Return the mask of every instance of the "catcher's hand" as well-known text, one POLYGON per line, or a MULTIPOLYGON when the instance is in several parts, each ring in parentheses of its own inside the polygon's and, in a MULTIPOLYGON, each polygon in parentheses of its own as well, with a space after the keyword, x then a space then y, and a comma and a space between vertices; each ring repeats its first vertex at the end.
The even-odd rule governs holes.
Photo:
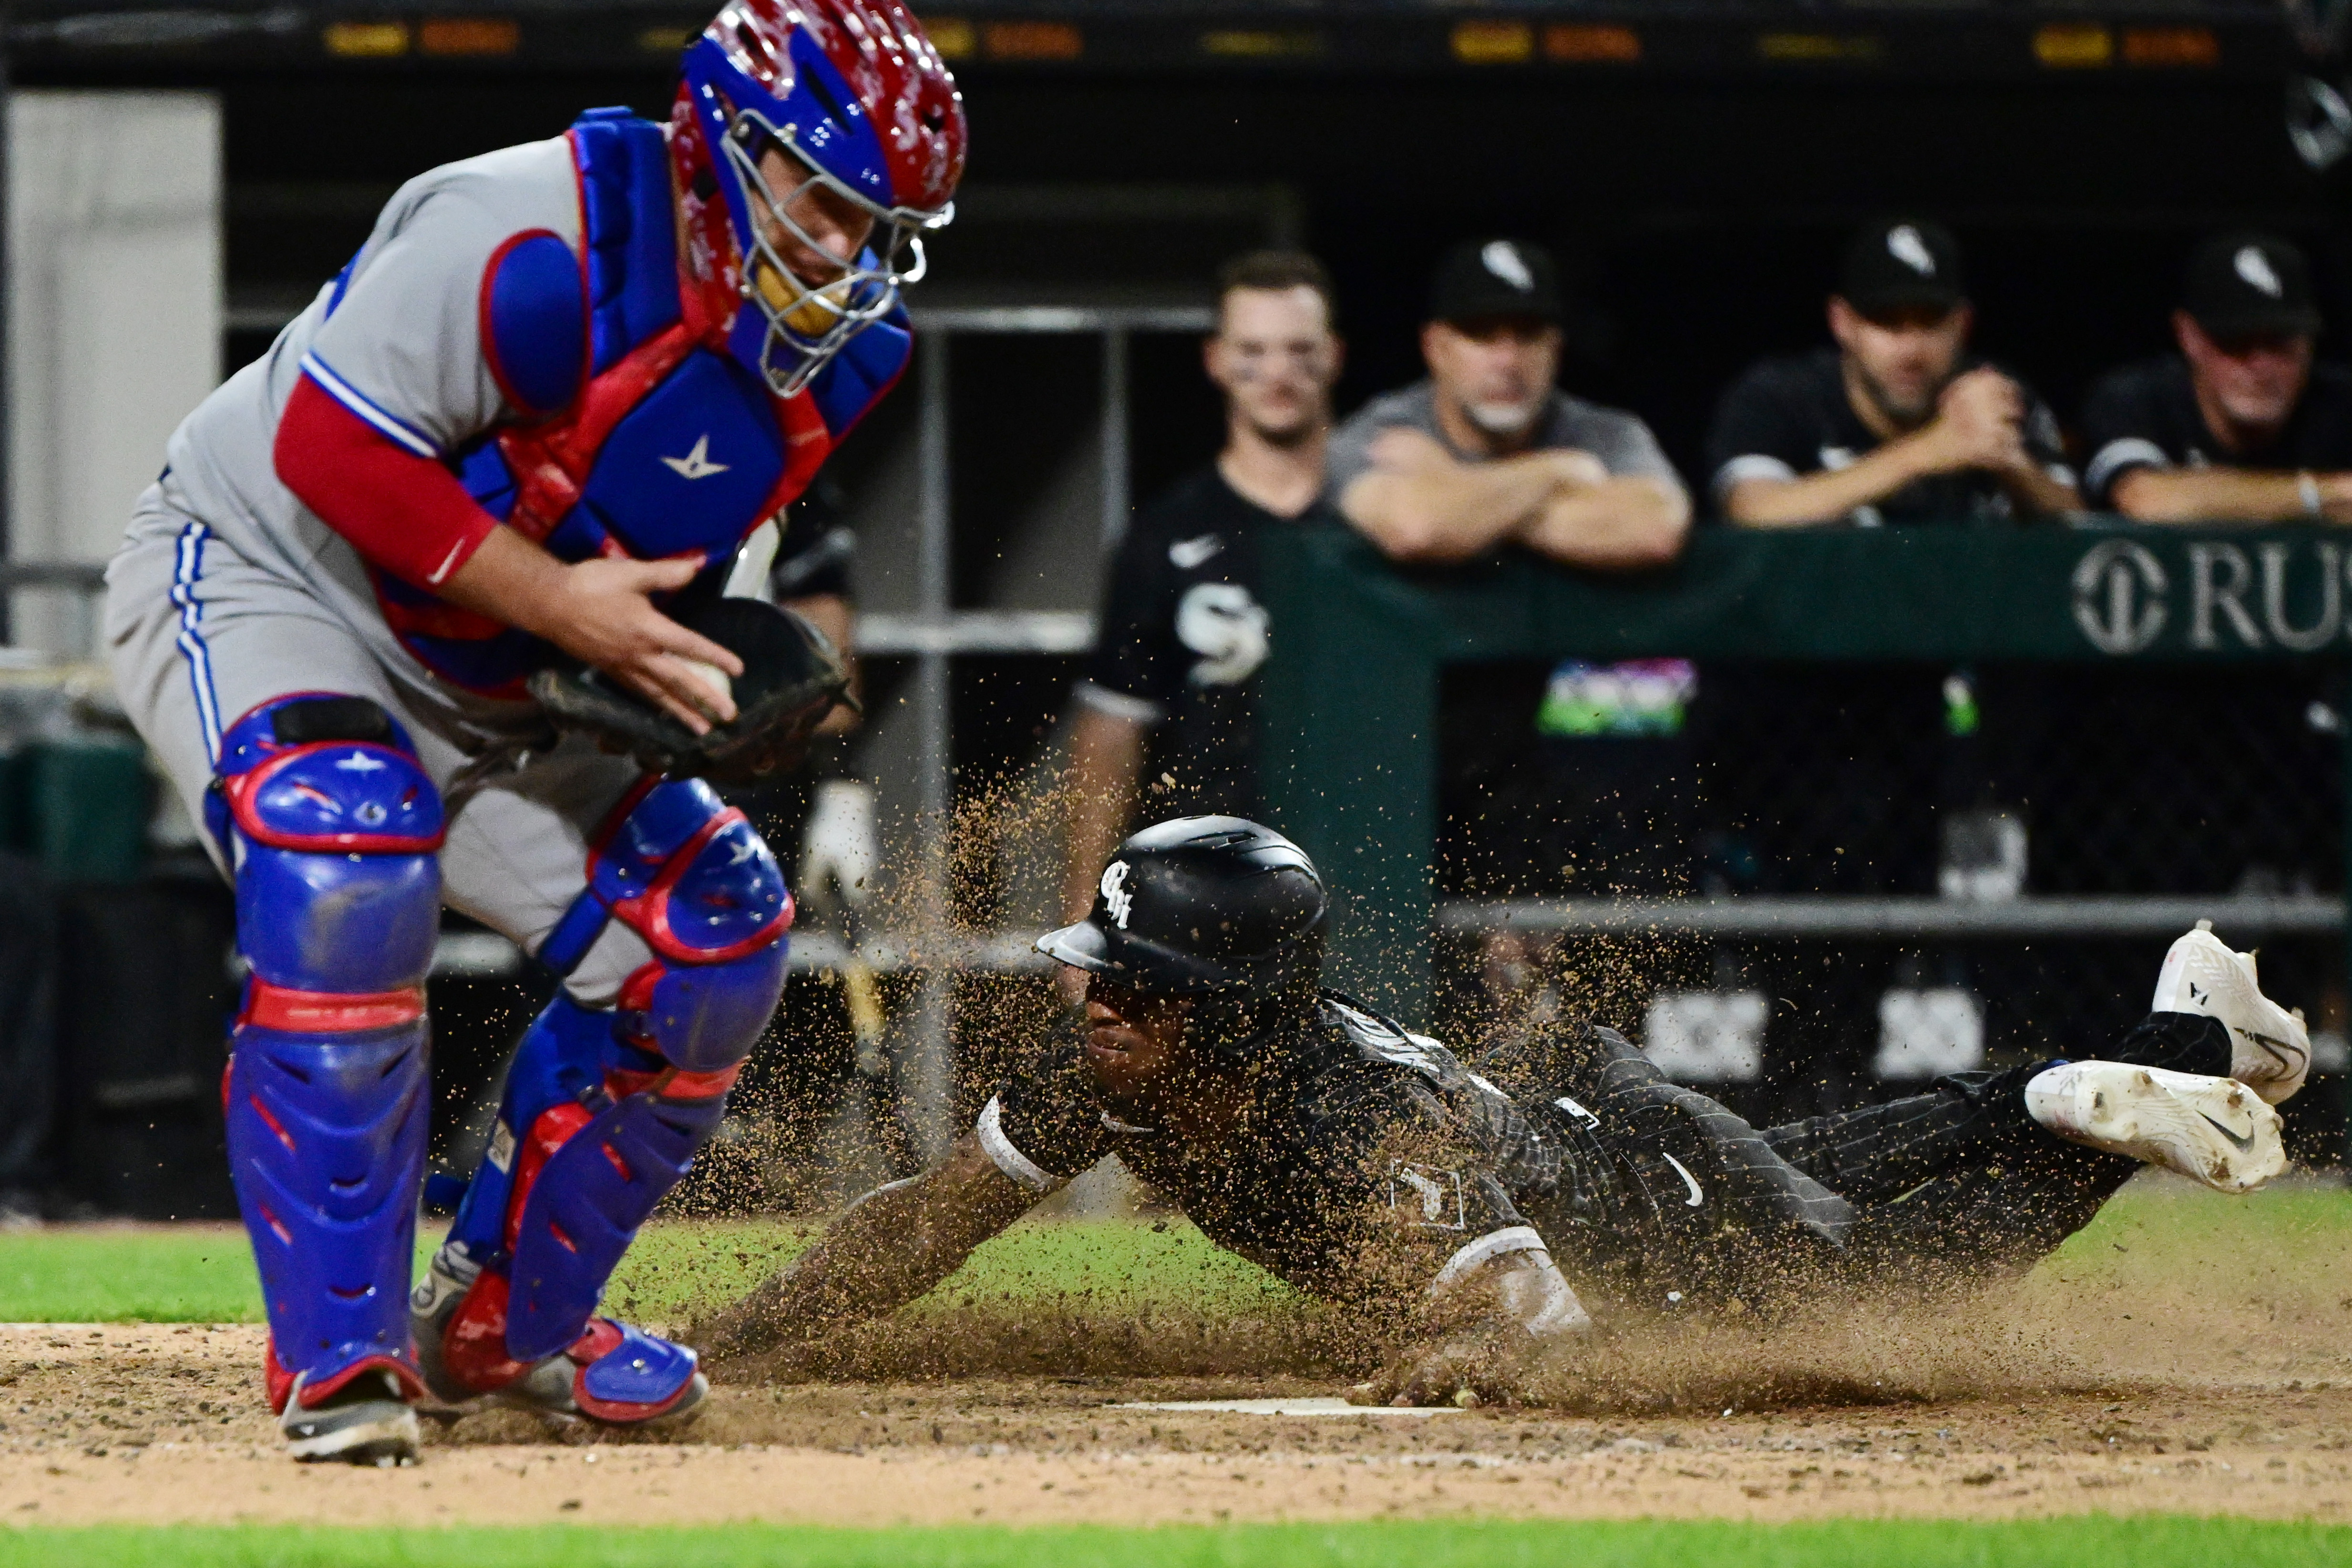
POLYGON ((720 783, 743 784, 799 762, 817 727, 836 706, 855 707, 845 662, 820 629, 797 613, 757 600, 721 597, 677 613, 677 623, 736 653, 744 670, 730 685, 738 716, 701 736, 601 672, 588 667, 541 670, 530 678, 528 688, 556 729, 593 734, 606 749, 633 756, 649 769, 680 778, 703 777, 720 783))

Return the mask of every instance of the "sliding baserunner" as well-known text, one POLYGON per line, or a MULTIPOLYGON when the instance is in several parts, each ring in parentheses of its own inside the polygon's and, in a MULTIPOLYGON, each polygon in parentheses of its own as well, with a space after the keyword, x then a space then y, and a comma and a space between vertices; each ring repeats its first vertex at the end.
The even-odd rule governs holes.
POLYGON ((2261 995, 2251 957, 2231 952, 2201 925, 2170 949, 2149 1016, 2096 1059, 1947 1076, 1924 1093, 1762 1132, 1662 1074, 1619 1034, 1590 1025, 1550 1026, 1468 1063, 1320 985, 1328 900, 1317 869, 1295 844, 1255 822, 1210 816, 1163 822, 1118 846, 1088 919, 1040 938, 1040 950, 1088 975, 1085 1037, 1055 1043, 1007 1079, 938 1166, 858 1200, 812 1249, 703 1330, 706 1350, 748 1352, 887 1312, 920 1295, 1035 1203, 1108 1153, 1175 1203, 1212 1239, 1315 1295, 1406 1312, 1412 1343, 1374 1392, 1409 1401, 1451 1393, 1473 1365, 1519 1344, 1590 1329, 1598 1312, 1741 1299, 1764 1307, 1830 1282, 1901 1285, 2026 1267, 2085 1224, 2144 1162, 2176 1170, 2227 1193, 2251 1190, 2284 1168, 2276 1103, 2299 1089, 2309 1061, 2304 1023, 2261 995))

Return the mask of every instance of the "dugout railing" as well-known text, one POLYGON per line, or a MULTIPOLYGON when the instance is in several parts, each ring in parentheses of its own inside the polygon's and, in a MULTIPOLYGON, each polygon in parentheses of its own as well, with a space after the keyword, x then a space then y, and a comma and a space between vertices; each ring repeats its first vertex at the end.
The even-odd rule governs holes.
MULTIPOLYGON (((1317 856, 1339 892, 1335 977, 1408 1020, 1460 1023, 1445 995, 1486 933, 1516 930, 1574 943, 1633 942, 1637 983, 1648 950, 1704 970, 1707 955, 1781 944, 1813 953, 1990 951, 2073 968, 2082 987, 2144 996, 2165 940, 2207 916, 2238 946, 2299 943, 2315 1026, 2342 1030, 2343 822, 2347 560, 2340 537, 2320 528, 2154 528, 2096 520, 2069 527, 1811 530, 1777 536, 1702 527, 1674 567, 1633 576, 1570 571, 1522 556, 1444 570, 1400 570, 1345 528, 1299 527, 1267 540, 1265 594, 1276 634, 1261 709, 1270 816, 1317 856), (1663 657, 1695 661, 1702 689, 1713 672, 1765 664, 1789 687, 1828 687, 1892 669, 2007 670, 2076 700, 2057 732, 2036 739, 2046 771, 2089 755, 2117 820, 2093 831, 2053 820, 2033 850, 2046 870, 2007 896, 1953 897, 1901 878, 1723 891, 1721 878, 1612 890, 1606 865, 1573 886, 1448 888, 1440 840, 1462 833, 1458 761, 1444 758, 1489 672, 1572 658, 1600 662, 1663 657), (2243 831, 2290 841, 2301 870, 2200 884, 2166 874, 2200 841, 2243 831), (2284 702, 2309 721, 2286 759, 2241 749, 2240 710, 2284 702), (2137 803, 2141 784, 2194 797, 2171 813, 2137 803), (2236 771, 2200 769, 2224 749, 2236 771)), ((1720 795, 1751 773, 1774 781, 1746 802, 1769 841, 1774 814, 1812 811, 1809 758, 1832 744, 1798 716, 1749 725, 1703 761, 1720 795)), ((1658 831, 1701 833, 1704 811, 1658 831)), ((2062 1048, 2092 1030, 2061 1022, 2062 1048)), ((1575 803, 1520 800, 1538 814, 1575 803)))

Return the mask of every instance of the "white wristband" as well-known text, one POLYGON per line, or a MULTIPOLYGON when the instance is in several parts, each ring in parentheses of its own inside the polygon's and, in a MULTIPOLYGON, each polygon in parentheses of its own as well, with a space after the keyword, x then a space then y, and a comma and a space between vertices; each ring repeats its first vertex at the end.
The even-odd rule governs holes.
POLYGON ((2305 516, 2316 518, 2323 515, 2323 498, 2319 486, 2312 472, 2306 470, 2297 473, 2298 495, 2305 516))

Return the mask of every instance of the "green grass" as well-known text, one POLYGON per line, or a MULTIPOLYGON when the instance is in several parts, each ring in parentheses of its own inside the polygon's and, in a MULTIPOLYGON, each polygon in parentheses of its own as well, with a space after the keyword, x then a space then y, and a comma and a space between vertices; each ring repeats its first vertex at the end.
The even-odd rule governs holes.
MULTIPOLYGON (((0 1322, 258 1322, 260 1302, 249 1251, 235 1227, 99 1228, 0 1233, 0 1322)), ((1257 1268, 1213 1248, 1186 1222, 1024 1222, 985 1246, 930 1299, 935 1302, 1078 1296, 1106 1306, 1181 1302, 1190 1311, 1260 1309, 1288 1293, 1257 1268)), ((2182 1187, 2130 1189, 2043 1265, 2053 1279, 2159 1281, 2219 1257, 2262 1257, 2277 1262, 2342 1256, 2352 1229, 2352 1189, 2296 1186, 2235 1199, 2182 1187)), ((677 1321, 695 1308, 730 1300, 808 1244, 807 1228, 774 1221, 676 1221, 650 1226, 615 1279, 610 1299, 615 1311, 657 1322, 677 1321)))
MULTIPOLYGON (((1290 1291, 1255 1266, 1214 1247, 1187 1222, 1024 1221, 985 1245, 925 1301, 932 1306, 1071 1297, 1115 1309, 1179 1301, 1193 1312, 1238 1311, 1295 1298, 1290 1291)), ((688 1221, 649 1227, 615 1278, 608 1298, 615 1310, 654 1321, 672 1320, 684 1310, 733 1299, 810 1243, 813 1232, 775 1223, 688 1221)))
POLYGON ((2243 1250, 2273 1251, 2294 1259, 2318 1252, 2340 1253, 2352 1237, 2352 1186, 2297 1183, 2238 1198, 2206 1192, 2182 1183, 2162 1186, 2135 1186, 2106 1205, 2090 1226, 2068 1239, 2048 1261, 2060 1269, 2166 1270, 2175 1258, 2210 1251, 2214 1244, 2227 1241, 2243 1250), (2123 1258, 2141 1258, 2138 1263, 2124 1264, 2123 1258))
POLYGON ((1120 1529, 1096 1527, 850 1530, 758 1526, 667 1529, 584 1527, 325 1530, 301 1527, 209 1527, 0 1530, 0 1567, 103 1563, 112 1568, 384 1568, 476 1563, 511 1568, 747 1568, 753 1564, 816 1568, 1035 1568, 1076 1563, 1102 1568, 2309 1568, 2352 1560, 2352 1527, 2178 1517, 2090 1517, 2000 1522, 1842 1521, 1759 1526, 1731 1521, 1477 1522, 1436 1521, 1120 1529))
MULTIPOLYGON (((131 1228, 100 1227, 0 1233, 0 1322, 220 1322, 261 1321, 257 1282, 245 1236, 233 1226, 131 1228)), ((936 1301, 1083 1295, 1106 1304, 1171 1301, 1241 1309, 1288 1292, 1256 1267, 1213 1248, 1187 1223, 1112 1222, 1019 1224, 979 1250, 932 1298, 936 1301)), ((614 1312, 670 1322, 696 1307, 730 1301, 809 1244, 808 1228, 776 1221, 680 1221, 650 1225, 616 1276, 609 1297, 614 1312)), ((420 1238, 420 1264, 438 1238, 420 1238)))
POLYGON ((251 1254, 243 1232, 233 1226, 205 1226, 136 1230, 97 1228, 0 1233, 0 1322, 211 1322, 259 1321, 260 1301, 251 1254))

